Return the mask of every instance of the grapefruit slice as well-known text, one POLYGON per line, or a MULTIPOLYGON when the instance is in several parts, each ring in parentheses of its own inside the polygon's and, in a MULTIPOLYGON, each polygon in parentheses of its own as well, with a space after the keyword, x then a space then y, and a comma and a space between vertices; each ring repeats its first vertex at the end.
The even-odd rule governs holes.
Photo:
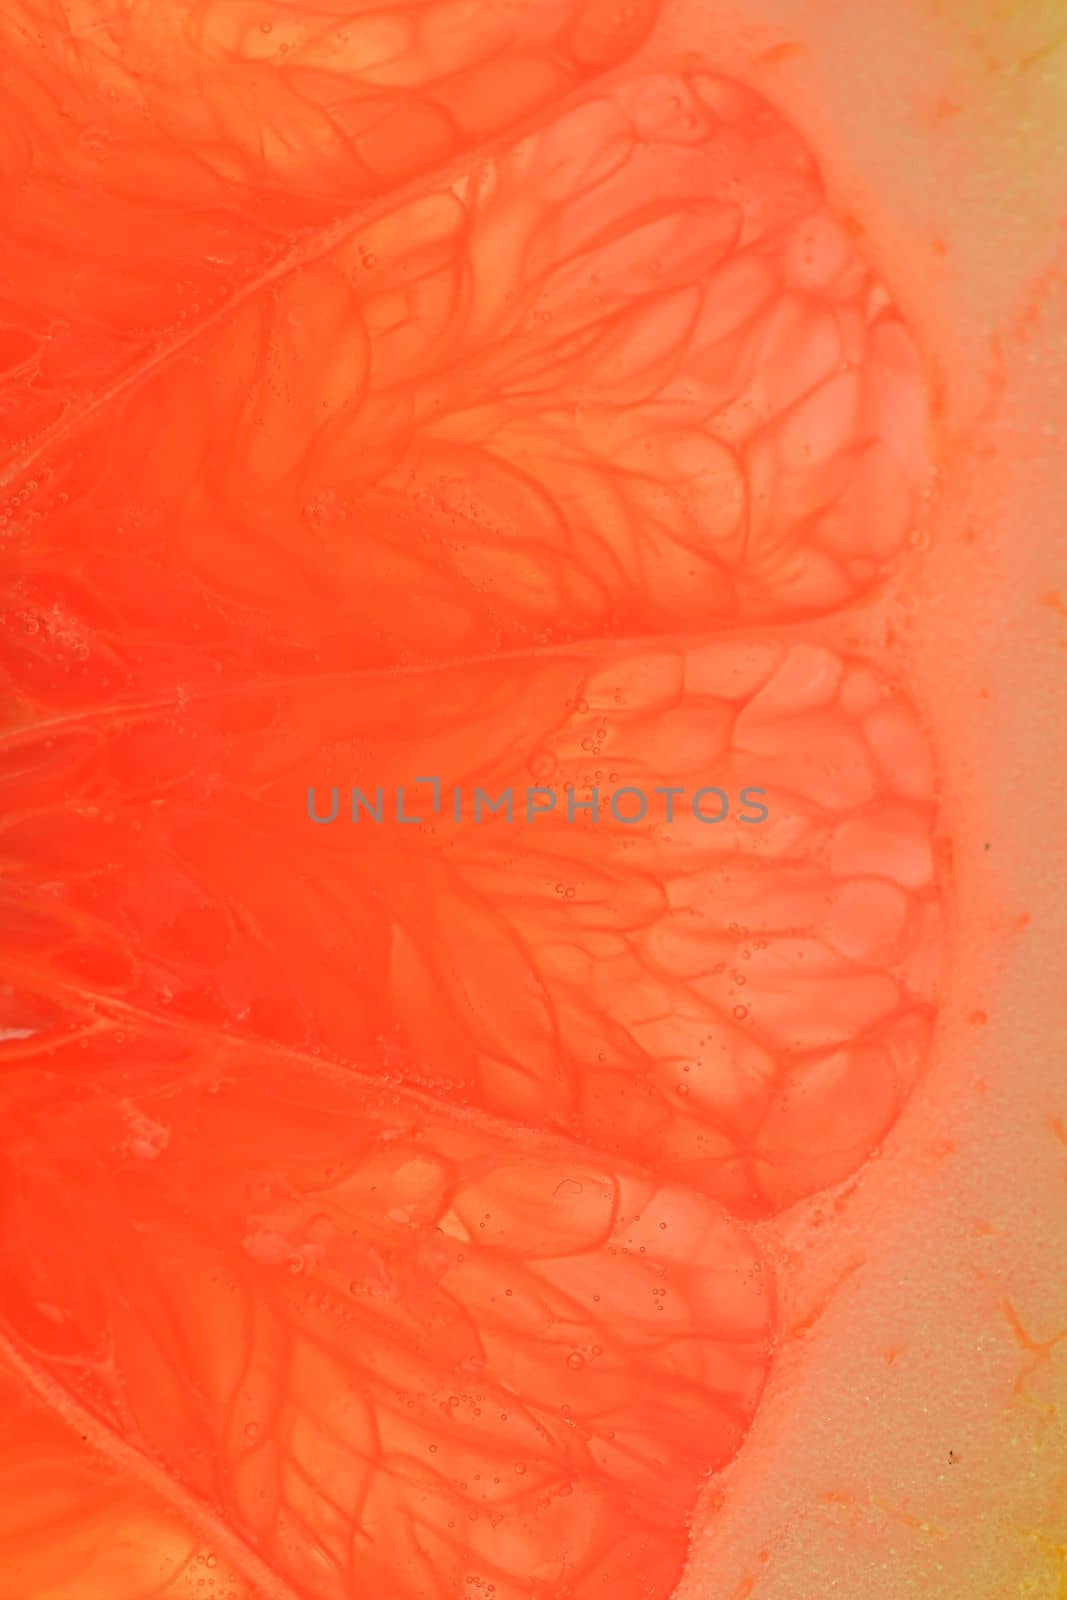
POLYGON ((754 1421, 780 1335, 778 1250, 762 1221, 859 1173, 896 1123, 926 1061, 939 997, 945 869, 929 740, 904 676, 866 659, 872 634, 852 621, 920 528, 930 461, 924 372, 916 344, 795 130, 757 94, 689 59, 664 71, 638 56, 656 8, 538 1, 524 6, 179 9, 158 20, 87 4, 36 55, 26 9, 5 22, 19 100, 8 156, 22 192, 6 298, 6 850, 0 1355, 18 1414, 2 1466, 17 1495, 0 1535, 43 1599, 144 1593, 421 1600, 668 1600, 682 1576, 702 1487, 733 1460, 754 1421), (99 1567, 119 1481, 131 1487, 121 1560, 99 1567), (44 1549, 45 1494, 60 1536, 44 1549))
POLYGON ((894 1123, 925 1058, 939 977, 941 867, 934 854, 932 770, 922 734, 908 703, 863 665, 817 646, 736 639, 708 645, 587 647, 415 673, 311 674, 79 719, 25 733, 16 746, 33 801, 6 834, 21 871, 12 887, 9 962, 37 987, 85 988, 137 1010, 317 1052, 365 1077, 384 1072, 526 1126, 550 1128, 690 1185, 743 1216, 778 1208, 853 1173, 894 1123))
POLYGON ((51 1086, 26 1075, 5 1101, 10 1152, 22 1175, 7 1191, 4 1323, 25 1384, 46 1401, 58 1390, 105 1459, 124 1465, 131 1447, 177 1485, 205 1535, 222 1531, 253 1550, 299 1594, 344 1595, 358 1582, 381 1594, 461 1593, 465 1585, 504 1596, 668 1592, 683 1567, 687 1516, 702 1474, 735 1453, 763 1385, 772 1339, 773 1288, 759 1249, 708 1200, 545 1137, 493 1129, 383 1084, 353 1093, 349 1076, 261 1049, 206 1042, 203 1032, 105 1026, 97 1015, 51 1053, 51 1086))

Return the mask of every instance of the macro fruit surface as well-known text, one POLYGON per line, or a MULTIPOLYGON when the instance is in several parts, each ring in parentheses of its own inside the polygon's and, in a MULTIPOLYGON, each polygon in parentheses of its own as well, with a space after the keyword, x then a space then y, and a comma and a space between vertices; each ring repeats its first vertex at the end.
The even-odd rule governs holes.
POLYGON ((1059 814, 1041 772, 1055 746, 1064 612, 1052 522, 1062 398, 1051 357, 1065 328, 1053 195, 1059 49, 1046 17, 974 19, 949 7, 764 7, 544 0, 498 5, 85 4, 57 14, 21 0, 4 14, 2 369, 4 643, 3 1208, 0 1218, 0 1594, 4 1599, 613 1600, 1051 1595, 1063 1580, 1062 1182, 1067 1108, 1050 1048, 1063 1012, 1038 935, 1055 948, 1059 814))

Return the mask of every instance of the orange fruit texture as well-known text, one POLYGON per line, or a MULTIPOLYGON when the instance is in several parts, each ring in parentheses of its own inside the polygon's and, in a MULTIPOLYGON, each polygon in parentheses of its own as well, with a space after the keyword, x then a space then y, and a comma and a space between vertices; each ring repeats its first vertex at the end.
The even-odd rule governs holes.
MULTIPOLYGON (((724 1507, 775 1425, 786 1352, 817 1337, 826 1303, 797 1225, 833 1234, 886 1151, 908 1143, 949 1006, 960 840, 945 810, 937 722, 892 605, 935 529, 951 402, 918 291, 911 308, 818 150, 818 120, 758 79, 827 44, 824 16, 724 44, 729 16, 650 0, 157 0, 8 0, 0 26, 4 262, 0 274, 4 728, 0 1036, 0 1600, 667 1600, 687 1583, 706 1600, 838 1592, 815 1553, 775 1591, 773 1544, 731 1550, 724 1507)), ((871 1583, 854 1600, 951 1592, 871 1583)), ((847 1524, 861 1490, 817 1494, 847 1524)))

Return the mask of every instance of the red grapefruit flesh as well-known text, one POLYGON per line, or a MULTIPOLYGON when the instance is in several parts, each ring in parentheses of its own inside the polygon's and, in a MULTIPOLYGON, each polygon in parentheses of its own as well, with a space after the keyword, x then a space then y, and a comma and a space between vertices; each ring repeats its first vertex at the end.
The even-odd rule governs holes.
POLYGON ((7 1462, 32 1462, 1 1535, 31 1580, 78 1600, 87 1544, 114 1526, 115 1475, 130 1483, 129 1540, 159 1545, 157 1577, 131 1559, 113 1596, 186 1593, 182 1539, 205 1539, 232 1594, 381 1600, 667 1600, 682 1572, 701 1483, 734 1457, 755 1414, 776 1336, 776 1292, 751 1223, 856 1174, 894 1125, 925 1061, 938 999, 943 888, 930 749, 905 687, 867 665, 829 624, 890 572, 919 516, 928 467, 924 386, 918 350, 793 129, 750 90, 707 72, 625 67, 653 25, 652 6, 530 5, 174 11, 160 21, 88 8, 38 59, 16 19, 6 23, 20 98, 7 153, 22 194, 6 281, 7 672, 3 1092, 8 1151, 0 1248, 2 1355, 20 1407, 7 1462), (34 1533, 54 1481, 67 1565, 34 1533), (759 791, 767 819, 745 825, 743 790, 759 791), (350 818, 353 786, 388 809, 350 818), (83 1436, 60 1452, 50 1410, 83 1436))

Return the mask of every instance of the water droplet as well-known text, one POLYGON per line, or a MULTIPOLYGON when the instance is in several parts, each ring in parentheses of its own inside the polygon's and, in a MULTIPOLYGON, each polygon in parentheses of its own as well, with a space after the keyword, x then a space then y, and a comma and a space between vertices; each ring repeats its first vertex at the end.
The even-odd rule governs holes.
POLYGON ((547 779, 557 770, 558 762, 556 755, 552 750, 544 747, 533 750, 528 762, 528 770, 531 776, 538 780, 547 779))
POLYGON ((567 1364, 570 1369, 576 1371, 581 1370, 585 1364, 585 1358, 579 1351, 572 1351, 567 1358, 567 1364))

